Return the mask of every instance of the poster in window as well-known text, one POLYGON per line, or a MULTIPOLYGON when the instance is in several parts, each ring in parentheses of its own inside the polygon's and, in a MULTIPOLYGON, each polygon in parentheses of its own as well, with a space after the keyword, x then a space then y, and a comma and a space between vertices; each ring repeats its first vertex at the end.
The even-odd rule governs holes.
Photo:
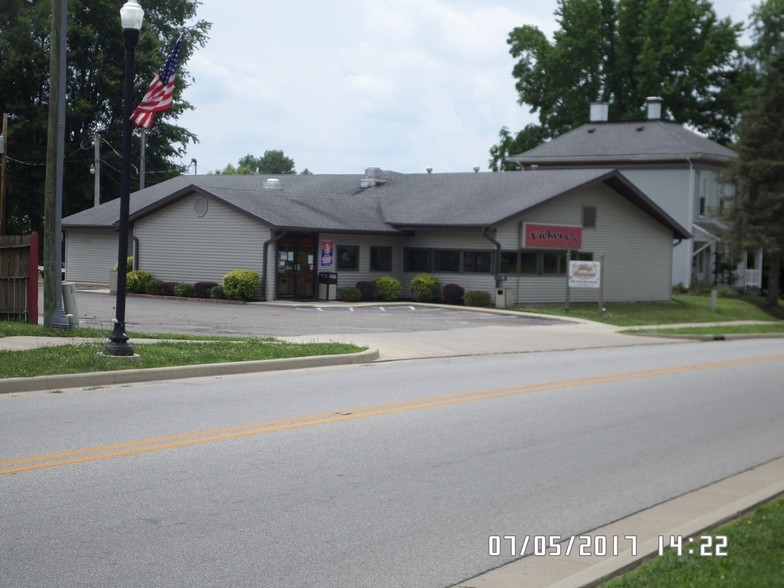
POLYGON ((320 253, 320 263, 321 267, 332 267, 334 262, 334 240, 321 240, 320 253))

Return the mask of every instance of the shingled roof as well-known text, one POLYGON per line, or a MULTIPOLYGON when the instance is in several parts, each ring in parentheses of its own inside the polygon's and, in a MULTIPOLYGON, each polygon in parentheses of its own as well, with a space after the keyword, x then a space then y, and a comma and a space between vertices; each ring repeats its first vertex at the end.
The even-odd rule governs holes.
MULTIPOLYGON (((552 170, 497 173, 385 174, 378 183, 363 187, 364 175, 317 175, 233 176, 225 175, 181 176, 132 194, 130 204, 130 221, 134 222, 186 196, 197 194, 215 198, 226 205, 275 229, 384 234, 401 234, 416 228, 492 228, 541 203, 591 185, 603 183, 671 229, 677 238, 688 238, 689 233, 616 170, 595 169, 552 170), (269 189, 270 178, 280 189, 269 189)), ((67 217, 62 222, 63 229, 92 228, 109 228, 119 223, 119 199, 67 217)))
POLYGON ((626 163, 678 161, 704 161, 723 164, 736 157, 735 152, 674 122, 657 119, 653 120, 613 122, 600 121, 585 124, 523 153, 510 156, 506 160, 523 165, 556 166, 578 164, 612 165, 626 163))

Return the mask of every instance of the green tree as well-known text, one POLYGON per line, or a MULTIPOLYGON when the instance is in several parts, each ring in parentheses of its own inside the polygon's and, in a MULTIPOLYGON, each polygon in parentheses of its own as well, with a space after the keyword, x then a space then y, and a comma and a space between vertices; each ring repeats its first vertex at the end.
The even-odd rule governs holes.
POLYGON ((735 195, 725 213, 730 239, 739 250, 762 248, 768 260, 769 269, 766 302, 769 306, 778 306, 782 261, 784 257, 784 184, 784 115, 781 108, 784 100, 784 0, 769 0, 755 7, 752 16, 752 33, 755 43, 746 51, 750 61, 748 66, 754 79, 746 96, 748 108, 742 116, 737 147, 738 157, 729 167, 724 179, 735 184, 735 195))
POLYGON ((294 160, 286 156, 282 150, 268 150, 260 157, 256 157, 250 154, 246 155, 239 159, 236 167, 230 163, 222 170, 215 173, 220 174, 239 174, 243 175, 266 174, 296 174, 294 160))
MULTIPOLYGON (((110 0, 68 0, 66 105, 63 216, 91 207, 94 197, 94 179, 89 172, 93 158, 92 135, 97 130, 103 139, 101 201, 119 197, 120 151, 122 131, 124 47, 119 17, 119 4, 110 0)), ((38 1, 0 0, 0 109, 18 117, 9 128, 7 181, 8 233, 42 232, 47 132, 51 3, 38 1)), ((175 124, 178 117, 193 106, 182 100, 182 92, 192 81, 185 66, 195 50, 205 45, 210 23, 201 20, 189 25, 196 16, 197 0, 144 0, 145 15, 136 57, 135 100, 139 101, 177 38, 183 39, 172 107, 158 116, 152 129, 146 133, 147 186, 181 173, 175 159, 184 155, 187 144, 198 140, 194 134, 175 124)), ((137 165, 140 147, 138 131, 133 145, 137 165)))
MULTIPOLYGON (((589 103, 598 100, 608 103, 610 120, 634 119, 643 117, 647 96, 661 96, 668 112, 677 121, 691 126, 722 143, 730 142, 736 124, 742 77, 738 72, 740 24, 733 24, 729 19, 719 20, 708 0, 559 0, 556 14, 559 27, 551 43, 537 27, 526 25, 513 29, 507 39, 515 64, 512 71, 520 105, 529 105, 531 113, 538 113, 540 130, 535 132, 549 138, 559 135, 588 121, 589 103)), ((500 168, 505 151, 503 141, 491 149, 491 168, 500 168)), ((528 127, 524 136, 532 136, 535 131, 528 127)))

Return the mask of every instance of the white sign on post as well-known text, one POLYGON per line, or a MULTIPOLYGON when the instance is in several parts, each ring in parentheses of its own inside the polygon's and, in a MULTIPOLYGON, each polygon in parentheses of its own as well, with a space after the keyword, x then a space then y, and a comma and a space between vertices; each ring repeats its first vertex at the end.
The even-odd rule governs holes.
POLYGON ((600 288, 601 282, 601 263, 597 261, 570 261, 568 278, 570 288, 600 288))

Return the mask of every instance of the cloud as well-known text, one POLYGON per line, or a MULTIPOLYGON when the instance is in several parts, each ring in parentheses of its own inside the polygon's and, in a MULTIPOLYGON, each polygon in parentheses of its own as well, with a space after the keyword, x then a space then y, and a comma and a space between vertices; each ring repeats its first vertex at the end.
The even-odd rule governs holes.
POLYGON ((477 164, 486 170, 489 152, 502 126, 518 129, 535 118, 517 103, 511 71, 513 64, 505 39, 514 27, 530 23, 550 35, 555 28, 555 0, 537 3, 493 0, 339 0, 327 3, 319 0, 234 0, 230 6, 215 1, 201 4, 198 16, 213 23, 208 45, 195 53, 187 67, 195 80, 184 96, 196 109, 181 116, 180 124, 199 135, 200 144, 189 147, 186 162, 196 157, 201 172, 217 170, 249 153, 259 155, 269 149, 281 149, 295 160, 298 171, 306 167, 318 173, 359 173, 368 165, 412 173, 432 166, 437 171, 468 171, 477 164))

